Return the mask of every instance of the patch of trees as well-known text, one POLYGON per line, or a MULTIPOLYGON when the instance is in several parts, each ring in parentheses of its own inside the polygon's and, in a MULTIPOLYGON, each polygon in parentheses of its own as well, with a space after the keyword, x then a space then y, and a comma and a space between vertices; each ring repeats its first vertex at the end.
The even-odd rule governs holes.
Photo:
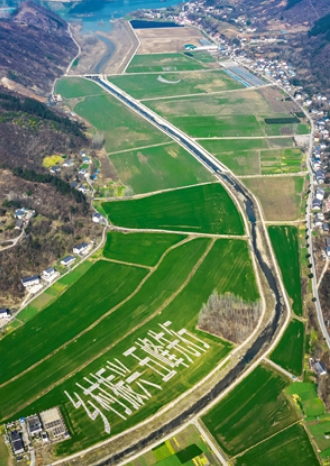
POLYGON ((287 10, 292 8, 294 6, 302 1, 303 0, 288 0, 286 8, 287 10))
POLYGON ((253 331, 257 324, 261 314, 261 302, 249 303, 244 302, 241 298, 229 293, 220 296, 217 291, 214 291, 206 304, 204 304, 199 316, 198 328, 236 343, 242 343, 253 331))
POLYGON ((315 22, 313 27, 309 32, 309 36, 317 36, 321 34, 326 34, 326 36, 325 36, 327 40, 330 40, 330 14, 326 15, 315 22))
POLYGON ((16 167, 11 171, 15 176, 19 177, 28 181, 39 183, 47 184, 51 184, 57 191, 63 195, 70 196, 78 203, 82 203, 86 204, 86 199, 83 193, 74 189, 71 185, 60 178, 53 176, 49 174, 40 174, 31 169, 25 169, 21 167, 16 167))

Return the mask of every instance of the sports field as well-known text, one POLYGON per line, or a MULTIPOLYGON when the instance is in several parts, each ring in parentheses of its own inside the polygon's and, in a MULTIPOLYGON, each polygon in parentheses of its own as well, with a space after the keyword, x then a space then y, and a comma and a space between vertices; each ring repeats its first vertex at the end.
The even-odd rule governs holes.
POLYGON ((208 413, 203 418, 203 422, 225 452, 231 456, 236 455, 277 432, 283 429, 299 419, 297 412, 283 393, 284 388, 289 385, 289 380, 269 369, 263 366, 259 366, 248 376, 208 413))
MULTIPOLYGON (((199 311, 215 288, 222 294, 228 291, 253 301, 259 297, 249 256, 246 242, 234 240, 217 240, 189 282, 180 290, 180 286, 189 275, 197 260, 210 244, 210 239, 197 239, 189 242, 173 250, 164 260, 164 267, 155 272, 134 297, 105 318, 100 324, 62 350, 47 361, 20 378, 20 384, 14 383, 0 389, 1 403, 1 417, 8 416, 15 406, 22 408, 29 399, 32 403, 23 412, 34 412, 46 406, 61 405, 68 414, 73 431, 73 439, 58 446, 58 453, 64 454, 92 444, 99 439, 106 438, 107 434, 102 432, 103 424, 100 420, 91 425, 83 409, 75 410, 64 394, 64 389, 71 393, 78 390, 75 382, 80 383, 83 377, 103 367, 106 361, 118 359, 129 365, 132 373, 140 366, 134 366, 133 358, 124 357, 123 353, 138 342, 138 338, 146 338, 148 330, 155 330, 165 322, 172 322, 175 330, 185 328, 192 333, 201 341, 211 346, 182 369, 178 368, 180 376, 171 378, 170 389, 152 392, 154 397, 140 410, 128 417, 124 423, 122 418, 111 417, 112 434, 124 429, 143 419, 193 385, 213 368, 215 361, 219 361, 232 349, 230 344, 208 336, 195 330, 199 311), (72 376, 41 399, 37 395, 57 381, 61 381, 68 373, 72 376), (82 371, 75 373, 74 369, 97 354, 103 354, 82 371), (30 380, 24 393, 19 388, 25 379, 30 380)), ((149 369, 144 373, 147 380, 156 382, 149 369)))
POLYGON ((275 436, 258 445, 236 459, 235 466, 291 466, 295 465, 304 466, 319 466, 319 462, 308 437, 302 425, 296 424, 291 427, 279 433, 275 436))
POLYGON ((287 221, 301 219, 301 197, 305 178, 302 176, 279 176, 277 177, 257 177, 244 179, 244 183, 256 196, 260 202, 264 213, 265 220, 272 221, 287 221))
POLYGON ((114 76, 109 76, 109 81, 113 83, 134 97, 141 100, 149 98, 172 96, 178 96, 182 95, 215 92, 238 89, 242 89, 243 86, 231 78, 221 70, 213 71, 201 71, 174 73, 149 74, 114 76))
POLYGON ((56 94, 60 94, 64 99, 69 99, 83 97, 91 95, 104 94, 107 92, 95 83, 89 80, 83 78, 73 77, 68 78, 63 77, 56 82, 55 90, 56 94))
POLYGON ((74 107, 74 111, 83 118, 87 120, 91 125, 104 135, 106 140, 105 147, 107 151, 112 152, 142 146, 150 145, 159 143, 169 141, 168 137, 130 109, 113 97, 108 94, 87 97, 74 107))
POLYGON ((155 266, 156 264, 167 249, 185 239, 184 235, 156 233, 120 232, 112 231, 107 234, 107 241, 103 251, 104 257, 111 259, 132 263, 141 264, 149 266, 155 266))
POLYGON ((165 53, 161 54, 135 55, 130 63, 125 73, 135 73, 158 72, 168 72, 181 71, 200 70, 208 67, 200 62, 199 62, 192 58, 181 53, 165 53))
POLYGON ((283 226, 272 225, 268 227, 269 234, 272 244, 282 275, 285 287, 288 294, 292 300, 292 308, 295 313, 300 316, 303 314, 301 279, 299 251, 298 228, 294 226, 283 225, 283 226))
POLYGON ((303 367, 304 343, 304 326, 303 322, 296 320, 292 320, 285 331, 281 340, 269 358, 274 362, 296 376, 301 376, 303 367))
POLYGON ((103 208, 114 225, 136 229, 156 229, 175 231, 185 231, 201 233, 240 235, 244 234, 243 220, 231 198, 221 184, 213 183, 189 188, 180 189, 144 197, 140 199, 108 202, 101 203, 103 208))
POLYGON ((115 168, 121 183, 131 188, 132 193, 137 194, 151 192, 166 189, 197 184, 214 180, 214 176, 190 154, 179 145, 174 143, 135 150, 110 155, 110 160, 115 168))

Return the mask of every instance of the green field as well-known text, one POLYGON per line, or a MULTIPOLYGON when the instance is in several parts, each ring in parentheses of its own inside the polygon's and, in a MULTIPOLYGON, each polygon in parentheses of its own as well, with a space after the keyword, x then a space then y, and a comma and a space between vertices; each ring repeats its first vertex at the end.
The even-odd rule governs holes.
POLYGON ((286 378, 263 366, 259 366, 249 375, 207 414, 203 418, 203 422, 225 452, 231 456, 243 451, 273 434, 283 429, 298 419, 298 415, 295 409, 283 394, 283 389, 290 383, 286 378))
POLYGON ((235 466, 304 466, 319 466, 319 462, 308 437, 303 427, 299 424, 294 425, 250 450, 236 459, 235 466))
POLYGON ((242 85, 231 78, 221 70, 216 70, 207 72, 203 71, 202 72, 172 73, 152 74, 113 76, 108 77, 109 81, 113 83, 126 92, 139 100, 150 98, 181 95, 205 93, 222 91, 238 89, 242 89, 242 85))
POLYGON ((111 259, 132 263, 141 264, 149 266, 155 266, 156 264, 167 249, 185 238, 185 235, 149 233, 126 233, 113 231, 108 233, 107 237, 107 241, 103 251, 104 257, 111 259))
MULTIPOLYGON (((159 272, 157 280, 149 279, 137 295, 103 320, 99 325, 56 355, 49 361, 20 379, 20 384, 14 383, 0 390, 2 417, 13 410, 14 406, 20 407, 27 399, 36 400, 21 413, 36 412, 45 407, 60 404, 67 417, 73 437, 57 447, 59 454, 67 454, 107 437, 102 430, 103 424, 100 419, 91 425, 83 410, 75 410, 65 397, 64 390, 77 391, 76 382, 81 382, 82 377, 98 370, 108 361, 117 358, 123 361, 123 353, 137 342, 139 338, 145 338, 148 330, 157 330, 158 324, 171 321, 175 330, 185 328, 210 345, 210 349, 188 367, 178 368, 180 376, 171 380, 165 390, 153 392, 155 397, 142 408, 124 422, 109 414, 111 422, 112 433, 116 433, 140 421, 156 411, 185 390, 191 387, 214 367, 215 361, 219 361, 232 349, 230 344, 195 330, 199 311, 215 288, 221 293, 230 292, 242 296, 246 300, 254 301, 259 298, 256 284, 246 242, 234 240, 217 240, 187 285, 180 291, 179 286, 189 274, 196 260, 210 243, 208 239, 199 239, 187 243, 168 254, 165 268, 159 272), (75 374, 72 372, 72 360, 78 365, 79 361, 83 362, 92 357, 94 353, 103 349, 110 345, 106 352, 83 370, 75 374), (71 377, 42 398, 37 394, 68 373, 73 373, 71 377), (29 383, 23 394, 20 388, 28 377, 29 383), (170 302, 169 298, 176 289, 180 292, 170 302), (138 321, 142 327, 134 329, 138 321)), ((124 358, 124 362, 128 365, 133 373, 139 366, 131 366, 133 358, 124 358)), ((148 380, 156 382, 149 370, 143 373, 148 380)))
POLYGON ((110 159, 116 170, 121 183, 130 187, 133 193, 137 194, 190 185, 211 181, 214 179, 211 173, 199 162, 190 154, 177 143, 163 145, 135 150, 128 152, 110 155, 110 159))
POLYGON ((214 183, 147 196, 140 199, 109 202, 102 203, 102 207, 108 215, 111 222, 115 225, 138 229, 156 229, 175 231, 187 231, 201 233, 226 234, 240 235, 244 233, 243 221, 234 203, 222 185, 218 183, 214 183))
POLYGON ((57 81, 55 89, 56 93, 61 95, 65 99, 67 99, 83 97, 91 95, 104 94, 107 92, 95 83, 86 79, 75 77, 65 77, 67 78, 62 78, 57 81))
POLYGON ((318 397, 317 388, 314 383, 308 383, 306 382, 302 383, 296 382, 289 386, 286 390, 287 394, 291 395, 295 398, 298 397, 297 402, 301 409, 304 415, 311 420, 316 419, 325 413, 325 409, 321 399, 318 397))
POLYGON ((193 70, 198 70, 207 68, 207 66, 198 62, 192 58, 180 53, 166 53, 162 54, 135 55, 127 68, 126 73, 135 73, 158 72, 188 71, 193 70))
POLYGON ((294 375, 301 376, 303 367, 304 338, 304 325, 301 321, 293 320, 285 331, 281 340, 271 355, 270 359, 294 375))
POLYGON ((12 463, 9 462, 9 450, 7 445, 6 444, 2 435, 0 435, 0 466, 8 466, 12 463))
POLYGON ((284 148, 286 149, 264 150, 260 151, 260 155, 261 171, 262 174, 272 174, 293 173, 302 171, 302 151, 298 148, 284 148))
POLYGON ((286 290, 292 301, 292 308, 296 315, 302 316, 303 312, 302 301, 301 276, 300 269, 298 228, 294 226, 269 226, 268 229, 269 234, 276 257, 282 274, 283 280, 286 290))
POLYGON ((99 261, 91 268, 75 283, 53 303, 33 318, 27 321, 24 326, 11 333, 0 342, 0 359, 2 363, 0 369, 0 379, 1 383, 20 373, 52 352, 85 329, 133 291, 147 274, 147 270, 135 267, 131 267, 105 261, 99 261))
POLYGON ((89 97, 80 102, 74 107, 74 111, 83 118, 87 120, 90 124, 105 136, 105 147, 107 151, 111 152, 169 141, 168 137, 130 109, 113 97, 108 94, 89 97))

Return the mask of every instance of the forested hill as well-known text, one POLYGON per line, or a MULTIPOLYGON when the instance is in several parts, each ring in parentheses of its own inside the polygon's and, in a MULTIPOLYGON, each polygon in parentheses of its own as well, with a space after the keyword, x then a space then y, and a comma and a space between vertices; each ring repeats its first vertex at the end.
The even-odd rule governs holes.
POLYGON ((56 14, 32 2, 23 2, 9 18, 0 20, 0 80, 5 77, 25 86, 37 93, 42 95, 50 92, 55 78, 63 74, 68 65, 77 52, 77 48, 69 33, 67 23, 56 14))

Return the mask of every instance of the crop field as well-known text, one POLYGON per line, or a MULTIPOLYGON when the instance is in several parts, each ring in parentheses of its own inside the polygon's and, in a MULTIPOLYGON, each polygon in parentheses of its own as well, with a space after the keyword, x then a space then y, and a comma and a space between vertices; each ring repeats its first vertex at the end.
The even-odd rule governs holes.
POLYGON ((140 149, 110 155, 110 160, 115 168, 121 183, 131 188, 131 192, 135 194, 146 193, 160 190, 197 184, 214 180, 213 175, 190 154, 177 143, 163 145, 140 149))
POLYGON ((302 169, 302 151, 298 148, 287 148, 280 150, 264 150, 260 151, 261 166, 261 170, 262 174, 274 174, 289 173, 300 172, 302 169))
POLYGON ((322 458, 330 457, 330 441, 329 437, 330 429, 330 418, 329 414, 326 414, 316 421, 312 423, 307 424, 308 429, 313 437, 314 440, 317 444, 318 448, 322 451, 321 456, 322 458))
POLYGON ((295 465, 304 466, 319 466, 319 462, 308 437, 302 425, 296 424, 279 433, 275 436, 258 445, 236 459, 235 466, 291 466, 295 465))
POLYGON ((6 445, 4 436, 0 435, 0 466, 8 466, 11 464, 9 458, 9 450, 7 445, 6 445))
POLYGON ((242 235, 244 231, 242 218, 231 198, 221 184, 215 183, 180 189, 144 197, 139 199, 108 202, 101 203, 103 208, 114 225, 136 229, 157 229, 173 231, 186 231, 203 233, 242 235))
POLYGON ((272 244, 282 275, 285 287, 289 296, 292 300, 292 308, 296 315, 302 316, 303 310, 302 299, 301 278, 300 267, 298 231, 297 227, 293 226, 273 226, 275 225, 267 227, 272 244))
POLYGON ((104 94, 107 92, 95 83, 86 79, 81 78, 69 77, 71 78, 62 78, 57 81, 55 89, 56 93, 61 95, 65 99, 67 99, 83 97, 91 95, 104 94))
POLYGON ((51 305, 28 321, 21 327, 7 336, 0 344, 0 358, 2 362, 0 370, 0 383, 4 382, 34 364, 85 329, 134 290, 147 273, 147 271, 136 267, 131 267, 105 261, 100 261, 90 268, 85 274, 51 305))
POLYGON ((107 151, 112 152, 126 149, 169 141, 168 137, 145 120, 126 107, 126 106, 113 97, 108 94, 89 97, 80 102, 74 107, 74 111, 83 118, 85 119, 100 132, 104 134, 106 140, 105 147, 107 151))
POLYGON ((218 461, 195 426, 189 425, 185 429, 156 447, 126 465, 129 466, 173 466, 185 464, 188 466, 202 466, 207 464, 218 465, 218 461))
POLYGON ((296 376, 301 376, 303 367, 304 336, 304 326, 303 322, 296 320, 291 321, 282 338, 270 357, 271 360, 291 373, 296 376))
POLYGON ((318 397, 317 388, 314 383, 309 383, 305 382, 303 383, 295 382, 286 389, 286 393, 292 396, 302 410, 303 413, 309 421, 316 420, 325 413, 325 409, 321 399, 318 397))
POLYGON ((168 72, 181 71, 200 70, 208 67, 207 66, 181 53, 165 53, 161 54, 135 55, 127 68, 126 73, 135 73, 158 72, 168 72))
MULTIPOLYGON (((83 377, 100 370, 109 361, 121 361, 129 370, 127 377, 136 372, 139 367, 138 361, 130 350, 133 346, 138 347, 137 357, 142 357, 142 338, 153 338, 157 335, 149 332, 168 328, 168 339, 172 339, 171 327, 177 332, 181 329, 187 329, 174 335, 187 335, 184 345, 193 343, 199 347, 199 356, 195 355, 185 359, 185 364, 179 364, 173 373, 164 366, 158 368, 161 373, 153 373, 155 360, 144 373, 145 386, 152 395, 137 411, 123 418, 102 410, 110 420, 112 434, 118 432, 140 421, 192 386, 213 368, 215 361, 220 361, 231 349, 231 344, 195 330, 199 312, 202 306, 215 288, 221 293, 231 292, 254 302, 259 296, 253 274, 253 269, 248 252, 247 243, 243 241, 221 239, 216 241, 190 281, 180 290, 180 286, 191 270, 197 259, 210 243, 209 239, 198 239, 189 242, 173 250, 167 255, 166 269, 159 271, 157 280, 149 279, 132 299, 109 315, 96 327, 56 354, 48 364, 42 364, 19 380, 24 384, 24 378, 28 376, 30 381, 24 394, 15 383, 0 390, 2 417, 13 410, 13 406, 23 407, 24 400, 31 400, 32 404, 24 409, 25 413, 39 410, 46 406, 61 405, 69 418, 73 439, 58 446, 58 454, 65 454, 87 446, 107 436, 103 420, 99 416, 93 425, 83 408, 75 409, 65 392, 75 399, 74 391, 87 400, 76 383, 85 385, 83 377), (80 372, 73 375, 73 361, 77 362, 89 360, 95 352, 106 349, 101 356, 80 372), (37 394, 68 373, 72 376, 43 397, 39 398, 37 394), (170 389, 163 390, 157 388, 170 380, 170 389), (163 383, 159 378, 162 373, 163 383)), ((135 384, 134 390, 142 391, 135 384)))
POLYGON ((184 235, 169 234, 130 232, 132 233, 128 233, 112 231, 107 234, 107 241, 103 251, 104 258, 112 259, 132 263, 140 264, 154 267, 166 250, 181 241, 185 239, 184 235))
POLYGON ((265 220, 270 221, 290 221, 300 219, 301 215, 301 196, 305 178, 302 176, 279 176, 277 177, 257 177, 243 180, 245 185, 254 193, 259 200, 264 213, 265 220))
POLYGON ((242 85, 231 78, 221 70, 213 71, 201 71, 174 73, 150 74, 113 76, 109 76, 109 81, 113 83, 137 99, 143 100, 149 98, 205 93, 222 91, 238 89, 242 89, 242 85))
POLYGON ((289 380, 269 369, 263 366, 259 366, 249 375, 209 412, 203 418, 203 422, 225 452, 231 456, 236 455, 293 423, 299 418, 295 409, 283 393, 284 388, 288 386, 289 380))

